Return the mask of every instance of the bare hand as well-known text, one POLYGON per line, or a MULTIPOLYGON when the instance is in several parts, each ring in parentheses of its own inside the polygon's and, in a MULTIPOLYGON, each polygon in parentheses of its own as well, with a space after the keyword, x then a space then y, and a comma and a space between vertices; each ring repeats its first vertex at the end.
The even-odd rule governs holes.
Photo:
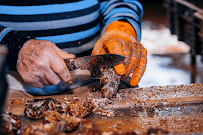
POLYGON ((17 66, 17 70, 25 82, 35 87, 43 88, 45 84, 45 86, 49 86, 51 84, 57 85, 61 82, 61 78, 64 82, 66 82, 70 84, 74 81, 64 61, 64 59, 74 59, 76 56, 72 54, 68 54, 68 53, 60 49, 53 43, 48 41, 42 40, 31 39, 26 42, 25 42, 18 55, 17 66))

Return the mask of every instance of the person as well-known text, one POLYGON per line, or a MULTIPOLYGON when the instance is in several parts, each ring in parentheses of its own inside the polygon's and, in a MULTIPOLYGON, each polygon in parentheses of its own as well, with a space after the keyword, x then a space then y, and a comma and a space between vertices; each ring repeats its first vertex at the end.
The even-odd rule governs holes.
POLYGON ((124 61, 114 66, 115 70, 121 77, 123 79, 130 76, 130 85, 135 86, 137 85, 145 71, 147 59, 146 56, 147 50, 140 44, 141 36, 141 18, 143 15, 143 8, 141 2, 138 0, 86 0, 36 0, 32 1, 22 0, 8 0, 0 2, 0 43, 6 45, 9 49, 8 62, 9 70, 17 71, 26 83, 26 91, 35 94, 52 94, 61 92, 60 87, 61 81, 70 84, 74 81, 67 67, 64 62, 65 59, 73 59, 80 56, 91 55, 96 55, 108 53, 114 53, 127 56, 124 61))

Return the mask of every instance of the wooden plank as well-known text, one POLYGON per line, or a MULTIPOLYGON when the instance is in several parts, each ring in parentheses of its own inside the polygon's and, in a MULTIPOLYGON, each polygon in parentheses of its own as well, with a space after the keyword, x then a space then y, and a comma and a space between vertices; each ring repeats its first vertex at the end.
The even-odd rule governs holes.
POLYGON ((174 0, 177 2, 185 6, 189 7, 189 8, 199 12, 202 13, 203 13, 203 9, 200 8, 186 1, 182 0, 174 0))
MULTIPOLYGON (((91 115, 85 118, 90 119, 97 124, 101 131, 106 132, 134 131, 139 134, 143 134, 147 133, 150 128, 160 128, 171 133, 203 133, 203 84, 197 83, 196 84, 178 85, 158 86, 139 88, 120 89, 116 97, 112 99, 104 99, 99 91, 93 92, 89 92, 72 94, 68 94, 49 96, 59 100, 59 101, 64 102, 67 100, 72 100, 76 98, 81 99, 86 99, 104 101, 103 109, 110 109, 115 113, 115 117, 108 117, 100 115, 91 115)), ((7 97, 7 102, 5 108, 6 112, 11 112, 18 115, 22 118, 22 126, 43 121, 35 121, 25 118, 24 113, 24 109, 26 101, 31 98, 44 98, 48 96, 34 96, 36 97, 12 98, 7 97)))
MULTIPOLYGON (((114 103, 112 104, 107 105, 103 108, 109 109, 128 108, 134 106, 141 107, 146 108, 144 107, 157 106, 161 106, 168 105, 166 106, 183 104, 198 103, 202 103, 203 99, 203 84, 199 83, 195 83, 197 84, 178 85, 158 86, 157 86, 141 88, 136 88, 120 89, 116 97, 108 101, 110 101, 114 103)), ((6 108, 5 106, 6 111, 14 113, 14 114, 23 115, 24 107, 27 100, 33 98, 39 98, 52 97, 57 99, 62 102, 66 100, 73 100, 74 97, 76 97, 83 100, 87 98, 91 99, 102 99, 101 93, 97 91, 98 92, 88 92, 84 91, 84 93, 68 94, 61 95, 45 96, 30 97, 14 98, 7 98, 6 108)))

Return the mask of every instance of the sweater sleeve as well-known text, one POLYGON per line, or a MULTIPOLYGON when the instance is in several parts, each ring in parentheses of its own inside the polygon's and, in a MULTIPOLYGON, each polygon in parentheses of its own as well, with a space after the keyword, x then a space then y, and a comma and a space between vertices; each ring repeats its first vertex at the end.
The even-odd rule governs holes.
POLYGON ((100 1, 101 18, 102 34, 103 34, 110 23, 117 20, 118 21, 125 21, 131 24, 133 27, 136 33, 139 42, 141 39, 141 18, 143 15, 143 8, 141 2, 138 0, 111 0, 107 1, 101 0, 100 1))
POLYGON ((11 28, 3 27, 5 26, 0 25, 0 44, 5 44, 8 48, 9 51, 8 56, 8 65, 10 70, 17 71, 16 69, 16 65, 18 56, 18 54, 24 43, 30 39, 33 39, 33 37, 28 36, 23 33, 19 32, 16 31, 11 28))

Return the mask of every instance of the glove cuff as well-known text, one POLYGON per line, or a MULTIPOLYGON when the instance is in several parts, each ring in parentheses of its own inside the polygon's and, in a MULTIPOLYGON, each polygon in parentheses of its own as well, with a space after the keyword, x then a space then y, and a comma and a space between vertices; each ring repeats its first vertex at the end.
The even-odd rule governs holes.
POLYGON ((132 36, 136 38, 136 33, 134 29, 128 22, 119 21, 116 21, 112 22, 112 23, 107 26, 109 27, 107 27, 105 32, 112 30, 117 31, 121 31, 127 33, 127 34, 132 36))

